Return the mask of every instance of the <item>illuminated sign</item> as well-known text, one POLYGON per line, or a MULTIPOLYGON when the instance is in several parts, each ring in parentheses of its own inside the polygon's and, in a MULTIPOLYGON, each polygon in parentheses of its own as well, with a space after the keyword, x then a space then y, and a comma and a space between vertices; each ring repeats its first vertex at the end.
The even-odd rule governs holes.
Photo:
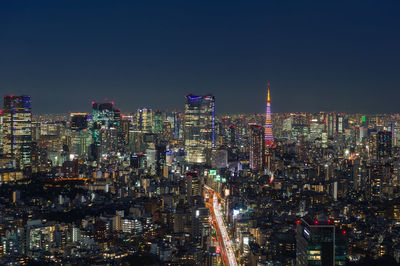
POLYGON ((216 175, 216 170, 210 170, 209 173, 211 175, 216 175))

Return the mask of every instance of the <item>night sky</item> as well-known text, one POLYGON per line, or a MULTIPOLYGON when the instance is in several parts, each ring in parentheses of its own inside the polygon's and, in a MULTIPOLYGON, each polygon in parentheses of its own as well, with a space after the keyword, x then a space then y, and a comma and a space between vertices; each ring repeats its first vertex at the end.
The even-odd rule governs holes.
POLYGON ((115 102, 122 112, 129 112, 141 107, 166 110, 183 109, 185 94, 189 92, 197 94, 211 93, 216 95, 216 113, 264 112, 266 82, 271 81, 272 112, 335 110, 341 112, 362 112, 369 113, 400 112, 400 1, 333 1, 329 4, 325 1, 162 1, 60 1, 8 1, 0 2, 0 94, 31 94, 34 113, 58 113, 72 111, 89 111, 91 101, 102 101, 107 98, 115 102))

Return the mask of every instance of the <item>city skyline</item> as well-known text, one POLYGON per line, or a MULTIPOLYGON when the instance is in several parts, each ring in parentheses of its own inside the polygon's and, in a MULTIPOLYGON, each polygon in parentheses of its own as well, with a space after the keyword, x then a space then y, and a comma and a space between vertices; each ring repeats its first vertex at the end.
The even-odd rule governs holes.
POLYGON ((171 2, 165 3, 111 3, 97 0, 95 7, 89 3, 68 3, 40 1, 33 3, 3 3, 0 12, 1 37, 0 42, 0 94, 30 94, 37 104, 37 113, 64 112, 79 110, 85 111, 86 103, 110 97, 110 90, 116 93, 113 99, 124 110, 135 109, 141 106, 164 109, 182 109, 181 96, 188 92, 203 95, 210 93, 220 102, 217 113, 263 113, 262 97, 266 83, 270 80, 275 112, 316 112, 322 110, 330 111, 370 113, 397 113, 396 99, 400 96, 398 70, 399 52, 397 47, 400 40, 398 32, 400 21, 396 12, 400 3, 380 4, 371 2, 330 4, 270 3, 223 3, 203 4, 171 2))
MULTIPOLYGON (((281 112, 271 111, 271 115, 287 114, 294 113, 307 113, 311 114, 324 113, 339 113, 354 114, 377 115, 382 115, 399 114, 400 112, 363 112, 355 110, 354 112, 346 112, 342 110, 333 109, 331 110, 322 110, 308 111, 301 111, 303 110, 281 112)), ((113 103, 117 103, 119 106, 119 103, 114 101, 112 96, 112 98, 105 98, 102 100, 91 101, 87 103, 87 106, 76 109, 68 109, 68 111, 54 112, 39 112, 36 110, 31 114, 35 115, 64 115, 79 112, 91 112, 91 106, 94 102, 113 103)), ((170 108, 163 109, 159 108, 155 108, 145 105, 141 105, 136 108, 123 110, 120 112, 127 114, 133 114, 142 109, 148 109, 153 111, 168 112, 184 112, 184 104, 182 104, 181 108, 170 109, 170 108)), ((256 114, 265 115, 265 102, 262 110, 259 112, 216 112, 215 116, 234 115, 247 115, 256 114)), ((21 96, 28 96, 32 99, 32 96, 28 94, 21 94, 21 96)), ((14 94, 4 94, 3 97, 7 97, 14 94)), ((185 93, 185 95, 191 94, 193 93, 185 93)), ((210 92, 206 95, 212 95, 210 92)), ((267 89, 264 91, 268 91, 268 86, 267 89)))

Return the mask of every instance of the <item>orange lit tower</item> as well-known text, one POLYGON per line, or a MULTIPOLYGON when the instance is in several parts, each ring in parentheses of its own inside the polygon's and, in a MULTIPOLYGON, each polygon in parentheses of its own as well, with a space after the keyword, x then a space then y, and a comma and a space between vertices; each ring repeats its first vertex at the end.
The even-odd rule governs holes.
POLYGON ((264 132, 265 150, 265 154, 266 166, 269 170, 270 168, 270 162, 271 156, 270 149, 275 148, 276 146, 273 135, 273 128, 271 115, 270 102, 270 83, 268 83, 267 96, 266 117, 264 128, 264 132))

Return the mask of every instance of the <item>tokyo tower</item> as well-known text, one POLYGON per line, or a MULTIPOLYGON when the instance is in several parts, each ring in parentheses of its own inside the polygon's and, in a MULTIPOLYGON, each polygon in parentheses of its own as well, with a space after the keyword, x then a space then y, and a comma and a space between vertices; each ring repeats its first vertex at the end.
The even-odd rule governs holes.
POLYGON ((273 134, 272 126, 272 122, 270 106, 270 84, 268 83, 267 101, 266 110, 266 118, 264 128, 264 133, 265 149, 267 153, 268 148, 274 148, 276 145, 274 141, 273 134))

